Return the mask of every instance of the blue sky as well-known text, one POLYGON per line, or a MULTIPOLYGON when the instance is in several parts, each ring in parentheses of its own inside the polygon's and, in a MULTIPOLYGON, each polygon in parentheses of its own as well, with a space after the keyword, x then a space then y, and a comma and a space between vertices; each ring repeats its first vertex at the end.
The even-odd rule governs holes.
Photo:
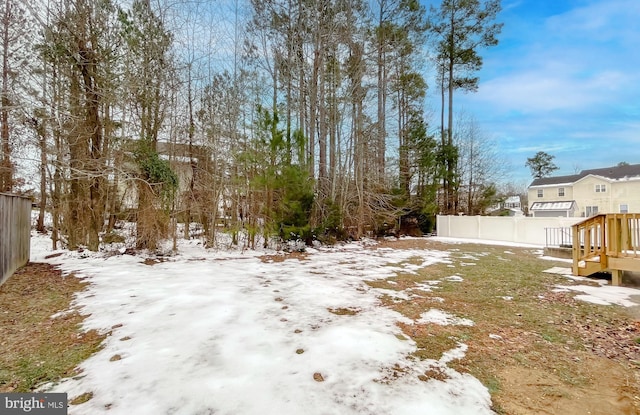
MULTIPOLYGON (((454 104, 477 120, 486 134, 495 140, 501 154, 511 166, 509 180, 516 182, 531 182, 530 172, 523 164, 539 150, 555 156, 556 175, 572 174, 577 170, 605 167, 625 161, 631 164, 640 163, 640 0, 503 0, 499 21, 504 23, 499 45, 481 51, 485 64, 479 73, 480 87, 477 93, 457 93, 454 104)), ((438 91, 432 87, 429 92, 433 108, 438 108, 438 91)), ((424 2, 438 4, 438 0, 424 2)))

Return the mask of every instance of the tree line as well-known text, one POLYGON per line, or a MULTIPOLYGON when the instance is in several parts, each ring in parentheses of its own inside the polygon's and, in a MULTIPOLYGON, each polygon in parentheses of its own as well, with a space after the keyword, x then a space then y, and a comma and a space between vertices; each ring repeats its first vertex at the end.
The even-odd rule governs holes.
MULTIPOLYGON (((0 192, 19 191, 28 183, 40 182, 34 192, 41 209, 37 228, 44 230, 44 212, 51 213, 53 245, 98 250, 100 243, 114 237, 114 228, 124 219, 135 223, 136 248, 155 249, 164 237, 177 237, 177 223, 197 223, 207 244, 214 245, 218 231, 230 232, 236 244, 240 234, 249 248, 261 241, 300 239, 305 241, 356 238, 409 226, 430 232, 435 214, 479 213, 496 200, 496 153, 472 117, 454 111, 454 92, 477 90, 482 48, 498 44, 500 0, 445 0, 427 10, 419 0, 230 0, 218 2, 143 0, 122 3, 112 0, 4 0, 0 8, 0 42, 3 52, 0 109, 0 192), (432 122, 424 107, 427 92, 441 96, 440 121, 432 122), (425 74, 428 69, 437 71, 437 85, 427 85, 425 74)), ((192 228, 184 225, 182 237, 192 237, 192 228)))

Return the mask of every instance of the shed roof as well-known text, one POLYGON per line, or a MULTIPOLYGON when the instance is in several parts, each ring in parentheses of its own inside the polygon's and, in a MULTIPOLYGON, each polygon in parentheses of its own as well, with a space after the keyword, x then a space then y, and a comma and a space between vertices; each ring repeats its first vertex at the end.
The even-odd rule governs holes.
POLYGON ((530 210, 541 211, 563 211, 570 210, 574 209, 575 201, 556 201, 554 202, 534 202, 532 205, 530 210))

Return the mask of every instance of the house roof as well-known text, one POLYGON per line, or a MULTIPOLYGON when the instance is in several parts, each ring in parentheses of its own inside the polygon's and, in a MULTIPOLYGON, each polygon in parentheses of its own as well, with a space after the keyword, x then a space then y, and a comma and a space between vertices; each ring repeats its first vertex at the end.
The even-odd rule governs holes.
POLYGON ((514 204, 517 203, 521 203, 520 196, 509 196, 505 201, 504 203, 514 204))
POLYGON ((536 179, 531 183, 530 187, 535 186, 539 186, 559 184, 568 184, 573 183, 587 176, 592 175, 599 176, 614 180, 618 180, 630 177, 640 177, 640 164, 616 166, 595 169, 583 170, 578 174, 574 175, 550 177, 540 178, 536 179))

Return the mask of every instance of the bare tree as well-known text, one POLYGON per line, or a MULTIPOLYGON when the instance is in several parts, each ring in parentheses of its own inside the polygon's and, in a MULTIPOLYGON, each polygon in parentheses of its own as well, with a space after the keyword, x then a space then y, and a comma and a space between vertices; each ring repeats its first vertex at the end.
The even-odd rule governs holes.
POLYGON ((22 71, 18 69, 30 67, 26 47, 31 46, 27 43, 32 39, 32 32, 33 26, 29 20, 23 2, 14 0, 4 0, 0 5, 0 46, 2 50, 2 72, 0 90, 0 192, 11 192, 14 186, 14 172, 15 168, 12 153, 12 146, 16 145, 16 136, 12 134, 12 126, 18 124, 21 117, 20 114, 24 114, 24 107, 29 80, 24 76, 30 71, 22 71))
POLYGON ((174 69, 170 50, 172 43, 172 37, 159 16, 151 7, 148 1, 135 0, 128 12, 121 12, 121 20, 123 24, 123 37, 127 45, 126 64, 126 88, 138 142, 134 146, 135 161, 139 167, 139 176, 137 182, 138 204, 137 211, 136 244, 138 248, 156 249, 159 240, 167 235, 169 222, 169 211, 178 183, 175 175, 166 161, 161 159, 158 154, 158 141, 166 119, 170 101, 168 87, 174 69))
POLYGON ((495 201, 498 195, 497 184, 507 171, 509 165, 501 159, 495 142, 486 135, 473 117, 464 113, 459 113, 455 130, 456 134, 454 143, 459 150, 459 160, 457 174, 459 178, 460 187, 455 190, 461 196, 460 209, 464 208, 465 213, 469 215, 480 214, 495 201))
MULTIPOLYGON (((112 45, 114 41, 115 9, 109 2, 89 3, 84 0, 77 0, 72 3, 66 2, 53 11, 53 16, 49 26, 45 28, 45 37, 41 47, 43 56, 55 69, 56 77, 67 86, 66 107, 57 107, 56 112, 62 116, 62 134, 68 154, 68 191, 64 201, 56 200, 65 204, 64 215, 69 246, 73 248, 83 245, 93 250, 98 250, 100 232, 104 224, 105 201, 104 108, 105 98, 110 93, 112 76, 110 70, 114 56, 112 45)), ((62 104, 63 100, 57 99, 56 104, 62 104)), ((63 155, 58 162, 63 162, 63 155)))

